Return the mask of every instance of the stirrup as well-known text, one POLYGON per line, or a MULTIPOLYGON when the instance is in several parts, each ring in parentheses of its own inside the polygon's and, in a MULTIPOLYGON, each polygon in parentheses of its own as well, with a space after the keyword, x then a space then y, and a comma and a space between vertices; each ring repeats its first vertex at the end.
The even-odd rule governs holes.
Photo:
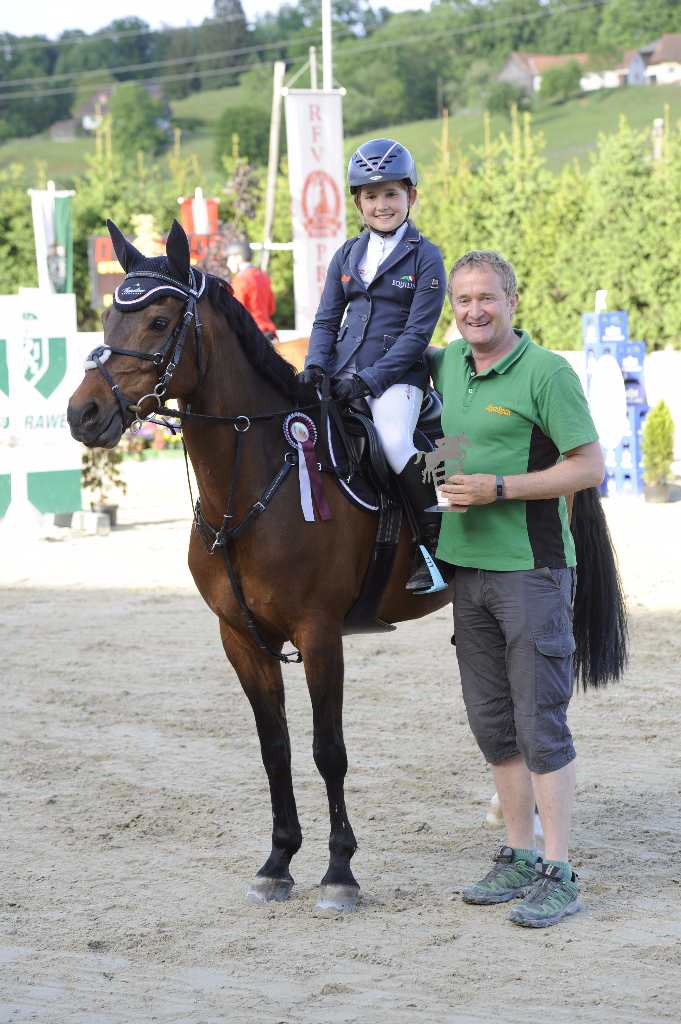
POLYGON ((423 595, 441 591, 447 589, 447 585, 444 581, 440 572, 430 554, 424 545, 420 543, 419 548, 431 575, 432 585, 429 589, 415 590, 411 591, 415 595, 423 595))

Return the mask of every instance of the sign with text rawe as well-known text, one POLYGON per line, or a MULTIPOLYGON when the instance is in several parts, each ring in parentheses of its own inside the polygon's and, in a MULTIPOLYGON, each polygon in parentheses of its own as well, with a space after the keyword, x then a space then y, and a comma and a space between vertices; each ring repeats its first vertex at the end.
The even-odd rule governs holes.
POLYGON ((293 90, 288 90, 285 96, 287 139, 293 231, 295 326, 301 335, 309 334, 323 289, 328 265, 333 255, 346 239, 345 202, 345 175, 343 141, 342 100, 340 91, 293 90))
POLYGON ((11 497, 10 477, 19 463, 27 475, 28 497, 40 512, 68 512, 80 509, 81 446, 71 437, 66 418, 68 400, 82 378, 82 357, 76 331, 76 303, 74 294, 50 294, 34 289, 21 289, 18 296, 0 296, 0 515, 4 515, 11 497))

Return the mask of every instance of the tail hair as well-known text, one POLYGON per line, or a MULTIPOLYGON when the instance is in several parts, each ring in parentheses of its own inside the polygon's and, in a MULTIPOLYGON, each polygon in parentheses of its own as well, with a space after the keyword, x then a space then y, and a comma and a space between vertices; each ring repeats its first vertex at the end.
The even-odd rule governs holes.
POLYGON ((620 680, 628 661, 628 630, 626 602, 616 555, 599 494, 595 487, 577 492, 574 496, 571 526, 577 557, 577 584, 573 612, 573 628, 576 646, 574 657, 575 677, 583 689, 604 687, 607 683, 620 680))

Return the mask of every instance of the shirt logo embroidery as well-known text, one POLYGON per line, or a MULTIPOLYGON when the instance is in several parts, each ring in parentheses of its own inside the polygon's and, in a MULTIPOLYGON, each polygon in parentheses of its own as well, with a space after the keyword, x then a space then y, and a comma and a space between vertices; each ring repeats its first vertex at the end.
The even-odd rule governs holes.
POLYGON ((341 282, 345 283, 346 282, 350 281, 350 276, 344 275, 342 276, 341 277, 341 282))
POLYGON ((406 275, 397 280, 395 279, 392 280, 392 285, 396 287, 401 288, 416 289, 415 278, 408 275, 406 275))
POLYGON ((491 404, 486 407, 486 412, 493 412, 497 413, 501 416, 511 416, 511 410, 506 409, 501 406, 495 406, 491 404))
POLYGON ((433 278, 432 277, 430 285, 430 288, 435 290, 439 288, 439 279, 433 278))

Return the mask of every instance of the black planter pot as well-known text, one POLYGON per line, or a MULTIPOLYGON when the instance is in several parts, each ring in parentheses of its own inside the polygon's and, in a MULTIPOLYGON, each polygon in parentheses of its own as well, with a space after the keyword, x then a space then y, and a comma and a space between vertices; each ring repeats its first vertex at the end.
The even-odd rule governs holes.
POLYGON ((117 513, 118 505, 100 504, 91 502, 91 511, 96 513, 107 514, 110 519, 110 523, 112 528, 116 526, 117 513))

